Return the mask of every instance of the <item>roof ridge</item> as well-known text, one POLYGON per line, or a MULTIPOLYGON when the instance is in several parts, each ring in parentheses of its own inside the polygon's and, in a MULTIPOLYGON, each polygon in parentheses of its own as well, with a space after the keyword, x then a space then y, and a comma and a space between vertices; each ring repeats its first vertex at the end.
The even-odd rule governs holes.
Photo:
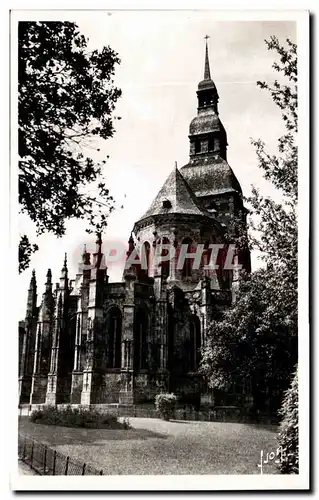
POLYGON ((202 212, 201 208, 199 206, 198 201, 195 194, 184 177, 180 171, 181 170, 176 169, 176 174, 181 180, 186 188, 186 189, 191 200, 194 204, 199 211, 202 212))
POLYGON ((196 196, 176 165, 173 170, 169 175, 154 199, 149 208, 140 220, 150 216, 169 213, 183 213, 195 215, 206 215, 199 206, 196 196), (163 204, 166 200, 170 204, 163 204))

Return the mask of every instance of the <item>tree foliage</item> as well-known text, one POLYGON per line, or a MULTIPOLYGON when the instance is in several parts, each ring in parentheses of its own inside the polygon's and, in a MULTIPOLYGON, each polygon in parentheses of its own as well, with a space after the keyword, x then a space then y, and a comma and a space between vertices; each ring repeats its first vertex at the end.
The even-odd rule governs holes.
POLYGON ((290 388, 286 391, 280 412, 282 419, 280 426, 280 431, 278 439, 279 443, 282 448, 282 460, 279 465, 279 469, 282 474, 299 474, 299 439, 298 406, 298 370, 296 370, 290 388))
POLYGON ((32 253, 38 250, 38 245, 36 244, 31 244, 28 239, 27 235, 23 235, 20 237, 19 248, 19 273, 20 273, 28 268, 30 263, 32 253))
MULTIPOLYGON (((278 141, 278 154, 270 155, 261 139, 251 141, 256 150, 258 165, 267 180, 280 190, 282 195, 280 204, 269 197, 265 197, 253 186, 252 195, 248 200, 255 219, 251 226, 254 235, 247 244, 244 232, 244 244, 259 250, 266 267, 248 275, 241 275, 236 301, 230 309, 224 312, 221 318, 214 321, 209 326, 208 339, 202 353, 202 364, 201 371, 207 376, 211 387, 226 390, 237 380, 250 385, 256 409, 274 412, 278 409, 281 403, 283 391, 287 389, 297 358, 298 299, 297 294, 297 224, 296 213, 297 191, 297 148, 295 142, 297 130, 297 66, 296 45, 287 39, 285 47, 281 45, 275 36, 266 42, 268 49, 276 52, 279 57, 279 63, 275 62, 273 68, 280 73, 286 84, 276 81, 271 85, 265 82, 256 82, 259 87, 268 91, 273 101, 281 110, 286 132, 278 141)), ((239 238, 239 249, 243 243, 239 238)))
MULTIPOLYGON (((114 86, 114 68, 120 61, 116 53, 108 46, 92 51, 88 51, 88 41, 79 31, 77 26, 70 22, 19 22, 18 66, 19 184, 19 201, 22 212, 26 213, 35 224, 38 234, 48 231, 59 237, 65 234, 65 223, 69 218, 87 219, 89 231, 101 231, 107 225, 107 216, 114 208, 114 201, 103 180, 102 171, 106 159, 99 162, 94 161, 93 155, 84 153, 85 149, 97 149, 94 141, 98 138, 107 139, 113 136, 114 130, 113 124, 115 104, 122 92, 114 86)), ((21 242, 25 249, 28 242, 27 237, 21 242)), ((22 269, 28 264, 24 261, 22 269)), ((32 249, 29 242, 29 254, 32 249)), ((20 257, 25 255, 22 250, 20 257)))
POLYGON ((207 341, 202 353, 201 371, 208 379, 210 387, 228 392, 234 383, 239 382, 251 391, 255 408, 261 411, 275 413, 282 401, 282 392, 287 386, 287 382, 296 363, 297 343, 297 312, 291 305, 292 292, 286 286, 285 278, 272 269, 261 269, 253 273, 242 275, 237 294, 237 299, 233 306, 224 312, 221 318, 214 319, 209 326, 207 334, 207 341))
POLYGON ((266 262, 275 266, 290 265, 297 269, 297 239, 296 204, 298 196, 298 151, 296 143, 296 136, 298 128, 297 117, 297 46, 288 39, 286 41, 287 47, 281 46, 277 38, 273 36, 266 42, 268 50, 274 50, 279 57, 280 63, 274 62, 273 68, 284 76, 285 84, 274 81, 273 85, 258 81, 257 86, 268 91, 273 101, 282 110, 282 117, 286 132, 278 140, 278 154, 269 154, 264 143, 260 139, 251 141, 256 150, 258 165, 265 177, 269 181, 282 193, 282 203, 277 203, 269 197, 263 197, 254 186, 252 196, 248 199, 257 218, 258 222, 253 225, 253 229, 258 233, 253 242, 256 248, 261 251, 263 258, 266 262))

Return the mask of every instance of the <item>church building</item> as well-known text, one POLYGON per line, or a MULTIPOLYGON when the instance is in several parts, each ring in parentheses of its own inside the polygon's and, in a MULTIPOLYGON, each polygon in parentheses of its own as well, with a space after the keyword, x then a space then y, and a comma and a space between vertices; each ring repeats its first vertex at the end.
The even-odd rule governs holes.
MULTIPOLYGON (((197 114, 189 126, 189 162, 179 169, 175 166, 149 208, 135 224, 128 242, 127 262, 121 282, 109 282, 107 268, 103 263, 102 240, 98 235, 95 253, 91 254, 84 249, 78 272, 73 280, 69 277, 66 257, 62 268, 59 282, 53 285, 51 272, 49 268, 40 306, 38 302, 36 275, 33 271, 29 287, 25 320, 19 325, 19 392, 20 404, 54 404, 66 403, 86 405, 115 403, 125 406, 153 402, 156 394, 163 391, 176 393, 181 403, 205 404, 213 402, 212 395, 198 372, 202 347, 205 343, 209 322, 216 317, 235 300, 239 271, 224 268, 225 256, 229 244, 239 236, 238 229, 246 231, 246 210, 243 204, 241 187, 232 169, 227 162, 227 133, 219 117, 218 104, 219 98, 217 89, 211 77, 206 41, 204 77, 197 86, 197 114), (219 245, 220 251, 217 257, 218 269, 208 269, 213 245, 219 245), (137 248, 146 258, 146 267, 130 258, 137 248), (171 245, 175 250, 173 257, 165 260, 165 245, 171 245), (178 258, 183 248, 188 250, 182 266, 177 266, 178 258), (194 266, 196 251, 200 244, 202 249, 199 266, 194 266), (159 250, 163 259, 153 266, 152 257, 159 250)), ((233 261, 250 271, 250 251, 236 250, 233 261)))

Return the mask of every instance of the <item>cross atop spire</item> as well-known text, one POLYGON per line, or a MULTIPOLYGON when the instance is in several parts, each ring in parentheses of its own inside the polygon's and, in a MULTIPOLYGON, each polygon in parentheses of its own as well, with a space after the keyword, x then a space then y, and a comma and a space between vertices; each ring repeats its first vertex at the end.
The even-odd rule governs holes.
POLYGON ((206 40, 205 60, 204 81, 205 80, 211 80, 210 69, 209 63, 208 48, 208 40, 210 37, 209 35, 205 35, 204 39, 206 40))

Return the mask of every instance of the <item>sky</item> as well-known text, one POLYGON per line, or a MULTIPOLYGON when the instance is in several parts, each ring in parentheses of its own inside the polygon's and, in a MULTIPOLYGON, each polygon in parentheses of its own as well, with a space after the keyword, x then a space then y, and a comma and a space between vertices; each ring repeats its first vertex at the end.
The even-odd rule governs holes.
MULTIPOLYGON (((134 224, 145 212, 177 162, 179 168, 188 162, 189 154, 188 130, 190 121, 197 115, 197 86, 204 72, 205 35, 209 35, 209 53, 211 74, 219 93, 219 114, 228 135, 228 161, 242 186, 244 195, 249 195, 252 183, 258 187, 263 195, 279 196, 261 176, 251 138, 264 140, 270 152, 274 152, 278 137, 284 132, 280 112, 267 92, 258 88, 255 81, 264 80, 270 83, 279 76, 272 68, 274 53, 267 50, 264 40, 275 34, 282 42, 288 37, 296 42, 296 25, 291 21, 216 21, 213 11, 150 12, 146 11, 78 12, 73 10, 67 18, 77 23, 82 33, 89 38, 89 49, 110 45, 119 55, 122 64, 116 68, 115 83, 124 93, 116 106, 115 115, 122 119, 115 122, 115 136, 107 141, 100 140, 95 144, 101 151, 93 157, 103 159, 110 155, 103 174, 119 208, 110 217, 104 240, 127 242, 134 224)), ((31 240, 38 243, 40 250, 33 255, 30 268, 20 275, 17 301, 19 320, 25 316, 27 291, 32 269, 36 270, 39 301, 43 292, 47 269, 51 267, 54 283, 59 280, 65 251, 68 255, 69 275, 74 278, 84 243, 90 248, 94 249, 94 237, 86 234, 84 221, 68 221, 66 236, 58 239, 53 235, 47 234, 35 239, 35 229, 25 216, 20 216, 19 232, 28 234, 31 240)), ((121 281, 122 265, 113 265, 109 270, 110 281, 121 281)), ((256 254, 252 254, 253 270, 261 265, 256 254)))

